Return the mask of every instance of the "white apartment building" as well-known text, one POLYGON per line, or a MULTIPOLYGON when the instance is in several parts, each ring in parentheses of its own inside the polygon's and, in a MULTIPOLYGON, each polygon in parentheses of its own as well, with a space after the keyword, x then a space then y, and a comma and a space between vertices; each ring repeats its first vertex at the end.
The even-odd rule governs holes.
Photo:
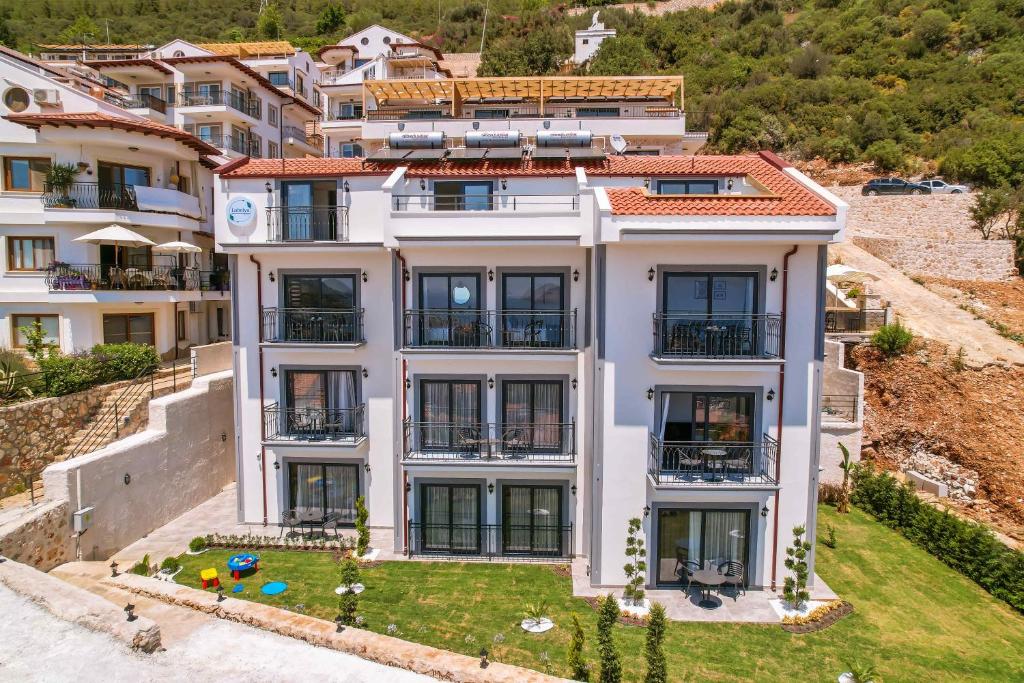
POLYGON ((11 50, 0 52, 3 86, 0 95, 0 156, 3 166, 0 188, 0 348, 21 347, 25 340, 19 329, 40 322, 51 340, 66 352, 86 349, 98 343, 132 341, 153 344, 165 358, 173 358, 190 345, 226 339, 230 336, 230 285, 225 257, 213 254, 211 211, 214 191, 211 156, 219 150, 185 132, 130 113, 61 81, 61 73, 11 50), (199 253, 170 254, 153 247, 80 242, 75 239, 115 223, 159 245, 180 241, 201 248, 199 253), (55 164, 70 165, 75 175, 68 186, 49 186, 48 173, 55 164))
POLYGON ((392 532, 393 549, 415 556, 557 559, 586 556, 594 586, 623 586, 627 522, 640 516, 650 555, 648 585, 678 585, 689 562, 741 562, 750 588, 782 585, 784 549, 795 524, 815 528, 826 245, 842 238, 846 205, 773 154, 727 157, 606 155, 592 148, 544 150, 422 147, 389 159, 240 160, 218 169, 215 217, 217 248, 230 255, 236 289, 234 310, 239 519, 257 525, 353 523, 356 497, 365 495, 371 527, 392 532))
POLYGON ((309 55, 284 42, 194 44, 181 40, 174 40, 137 59, 99 60, 86 61, 84 65, 121 85, 125 95, 113 98, 116 104, 153 121, 181 129, 218 148, 221 160, 243 158, 299 158, 323 155, 323 141, 317 127, 321 114, 318 104, 318 69, 309 55))
MULTIPOLYGON (((575 77, 567 76, 499 78, 453 77, 440 51, 377 25, 319 50, 326 157, 362 157, 388 146, 392 134, 433 134, 443 136, 443 146, 465 146, 467 137, 482 132, 519 132, 535 145, 538 132, 570 133, 585 130, 593 134, 606 151, 646 155, 695 153, 706 141, 706 133, 687 132, 682 76, 648 77, 575 77)), ((597 44, 607 32, 592 35, 597 44)))

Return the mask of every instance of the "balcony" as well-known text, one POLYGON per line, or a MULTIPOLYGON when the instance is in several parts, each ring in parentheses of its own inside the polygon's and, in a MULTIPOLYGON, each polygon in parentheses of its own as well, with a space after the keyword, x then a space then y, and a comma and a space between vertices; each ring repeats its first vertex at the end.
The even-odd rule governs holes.
POLYGON ((41 198, 44 208, 96 209, 119 209, 135 211, 139 210, 134 187, 130 185, 116 184, 105 184, 82 182, 76 182, 65 188, 55 188, 49 184, 45 185, 41 198))
POLYGON ((364 311, 355 309, 345 310, 300 308, 267 308, 262 311, 263 339, 267 342, 278 343, 325 344, 365 344, 363 323, 364 311))
POLYGON ((466 423, 425 422, 406 420, 404 424, 404 460, 408 462, 515 465, 536 464, 572 465, 575 461, 576 447, 575 422, 532 424, 466 423))
POLYGON ((201 291, 208 292, 219 292, 226 293, 231 291, 230 275, 230 271, 226 270, 215 270, 211 271, 199 271, 199 284, 201 291))
POLYGON ((307 134, 304 130, 295 126, 285 125, 282 128, 282 134, 286 141, 290 139, 320 151, 323 149, 323 136, 318 134, 307 134))
POLYGON ((46 284, 50 292, 91 291, 202 291, 203 276, 198 269, 180 268, 176 266, 122 267, 106 264, 81 264, 53 263, 46 271, 46 284))
POLYGON ((403 341, 405 348, 453 349, 562 350, 576 349, 576 310, 554 311, 512 311, 445 309, 405 310, 403 341))
POLYGON ((434 119, 490 120, 501 119, 589 119, 601 118, 682 119, 683 111, 668 103, 602 103, 563 105, 545 104, 543 114, 537 105, 523 105, 511 102, 506 106, 478 107, 463 105, 466 110, 454 116, 447 105, 410 107, 387 107, 365 111, 365 121, 429 120, 434 119))
POLYGON ((867 309, 836 307, 828 307, 825 313, 825 331, 829 334, 862 334, 874 332, 886 323, 886 309, 867 309))
POLYGON ((777 359, 779 355, 779 344, 782 326, 782 317, 776 314, 688 314, 658 313, 653 316, 654 328, 654 341, 653 358, 668 360, 719 359, 777 359))
POLYGON ((260 101, 255 98, 251 98, 229 91, 195 92, 186 90, 177 94, 177 107, 198 107, 227 106, 255 119, 262 119, 262 109, 260 101))
POLYGON ((567 560, 573 558, 573 525, 503 524, 437 524, 409 522, 409 554, 421 556, 500 557, 545 560, 567 560))
POLYGON ((859 407, 859 396, 855 394, 842 395, 835 394, 831 395, 822 395, 821 400, 820 409, 821 415, 823 420, 855 423, 858 421, 859 407))
POLYGON ((220 149, 233 151, 239 154, 255 158, 261 158, 262 155, 258 145, 248 141, 242 136, 226 134, 205 134, 201 133, 196 136, 204 142, 220 149))
POLYGON ((777 484, 776 473, 778 458, 778 443, 766 434, 760 442, 663 441, 652 434, 650 441, 649 474, 656 485, 676 487, 707 486, 773 486, 777 484))
POLYGON ((580 198, 578 194, 564 195, 481 194, 448 195, 417 194, 419 195, 392 195, 392 211, 407 213, 443 211, 472 212, 510 212, 522 214, 531 214, 561 212, 578 212, 580 207, 580 198))
POLYGON ((264 439, 268 441, 325 442, 354 442, 364 438, 365 404, 344 409, 286 408, 275 402, 263 408, 264 439))
POLYGON ((105 96, 105 99, 125 109, 149 109, 161 113, 166 113, 167 103, 162 99, 148 93, 138 93, 133 95, 120 97, 114 96, 105 96))
POLYGON ((280 206, 267 208, 268 242, 348 242, 348 207, 334 205, 323 205, 321 206, 280 206))

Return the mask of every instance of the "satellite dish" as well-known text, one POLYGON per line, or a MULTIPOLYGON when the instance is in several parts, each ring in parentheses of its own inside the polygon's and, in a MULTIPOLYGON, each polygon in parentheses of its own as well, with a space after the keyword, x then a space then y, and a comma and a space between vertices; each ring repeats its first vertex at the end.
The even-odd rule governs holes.
POLYGON ((627 141, 619 134, 613 134, 610 138, 610 143, 615 152, 620 155, 624 153, 628 145, 627 141))

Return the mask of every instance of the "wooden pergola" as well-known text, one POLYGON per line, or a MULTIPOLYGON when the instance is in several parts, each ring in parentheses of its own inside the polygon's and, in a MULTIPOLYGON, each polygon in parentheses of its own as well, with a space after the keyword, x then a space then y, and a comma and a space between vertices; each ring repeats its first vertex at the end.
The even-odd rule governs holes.
POLYGON ((393 102, 434 102, 439 100, 451 102, 453 116, 461 116, 463 103, 469 100, 530 100, 538 102, 540 116, 544 115, 545 101, 552 99, 579 99, 585 101, 603 100, 660 99, 675 103, 683 109, 684 80, 682 76, 636 76, 584 77, 545 76, 541 77, 503 77, 487 78, 366 80, 362 91, 364 112, 368 96, 380 107, 393 102))

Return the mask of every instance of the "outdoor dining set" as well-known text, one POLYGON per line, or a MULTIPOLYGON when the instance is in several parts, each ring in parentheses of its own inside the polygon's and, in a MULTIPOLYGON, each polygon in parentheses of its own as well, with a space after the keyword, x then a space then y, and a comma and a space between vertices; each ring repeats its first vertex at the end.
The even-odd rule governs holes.
POLYGON ((686 549, 676 548, 676 573, 685 584, 686 594, 696 587, 701 598, 697 604, 704 609, 715 609, 721 605, 721 601, 713 599, 711 594, 713 590, 720 594, 723 587, 730 586, 734 589, 734 601, 742 591, 745 595, 745 568, 742 562, 731 560, 717 562, 709 560, 704 562, 703 567, 699 562, 687 559, 686 549))

